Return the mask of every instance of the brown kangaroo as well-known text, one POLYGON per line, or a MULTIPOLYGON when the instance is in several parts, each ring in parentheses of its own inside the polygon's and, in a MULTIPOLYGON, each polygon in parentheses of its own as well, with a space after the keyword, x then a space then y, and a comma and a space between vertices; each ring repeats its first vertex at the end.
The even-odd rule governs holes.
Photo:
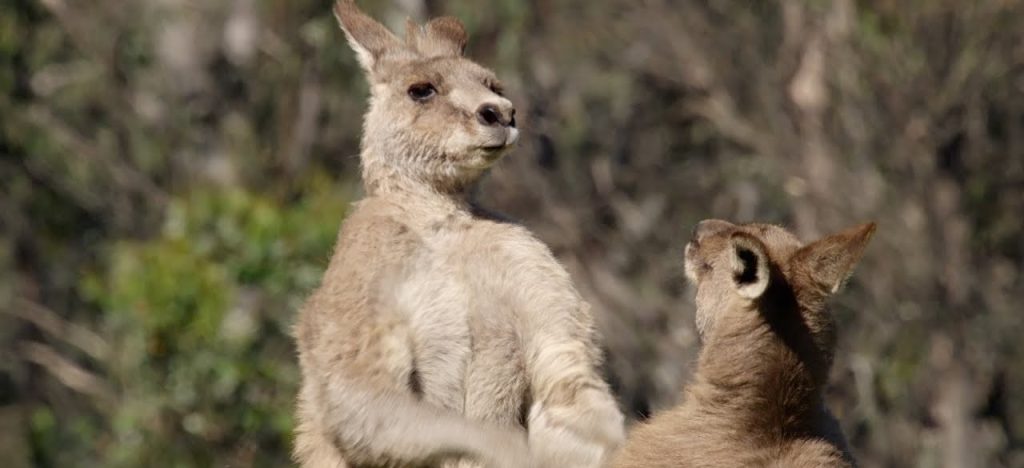
POLYGON ((613 465, 617 467, 842 467, 854 464, 837 423, 823 403, 823 393, 836 346, 835 325, 825 301, 840 288, 859 260, 876 226, 872 223, 858 226, 805 245, 782 227, 764 224, 736 225, 719 219, 700 222, 685 250, 685 268, 688 279, 696 284, 697 327, 703 342, 694 382, 685 389, 681 405, 654 416, 651 421, 635 428, 613 465))
POLYGON ((624 439, 623 418, 598 370, 601 358, 593 318, 565 271, 546 246, 522 227, 486 216, 468 200, 469 187, 518 140, 515 112, 494 73, 462 56, 467 36, 458 19, 437 18, 421 26, 409 22, 404 41, 361 12, 351 0, 339 0, 334 12, 370 83, 370 103, 364 122, 361 158, 366 198, 357 203, 341 228, 334 253, 319 288, 306 300, 295 329, 302 377, 297 413, 296 460, 305 467, 386 466, 598 467, 605 463, 624 439))

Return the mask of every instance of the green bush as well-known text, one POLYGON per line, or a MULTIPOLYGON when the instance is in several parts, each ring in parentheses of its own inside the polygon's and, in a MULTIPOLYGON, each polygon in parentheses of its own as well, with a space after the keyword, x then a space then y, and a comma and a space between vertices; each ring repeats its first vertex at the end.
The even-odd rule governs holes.
MULTIPOLYGON (((287 463, 291 435, 293 400, 299 379, 289 325, 304 295, 314 287, 327 259, 348 198, 323 180, 293 202, 285 204, 238 189, 204 189, 172 201, 161 234, 148 241, 126 241, 113 244, 105 270, 84 278, 82 290, 101 308, 108 311, 103 325, 116 355, 109 360, 107 373, 116 386, 116 401, 104 428, 108 447, 100 451, 109 466, 278 466, 287 463)), ((39 415, 40 426, 46 426, 53 416, 39 415)))

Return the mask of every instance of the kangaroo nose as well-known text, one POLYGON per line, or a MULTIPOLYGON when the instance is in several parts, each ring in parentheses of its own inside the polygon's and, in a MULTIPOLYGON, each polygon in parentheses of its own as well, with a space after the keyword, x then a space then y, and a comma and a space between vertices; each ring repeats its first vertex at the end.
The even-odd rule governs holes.
POLYGON ((515 110, 511 108, 504 112, 497 105, 491 104, 484 104, 478 109, 477 114, 478 120, 483 124, 487 126, 494 126, 498 125, 512 127, 516 127, 515 116, 515 110))

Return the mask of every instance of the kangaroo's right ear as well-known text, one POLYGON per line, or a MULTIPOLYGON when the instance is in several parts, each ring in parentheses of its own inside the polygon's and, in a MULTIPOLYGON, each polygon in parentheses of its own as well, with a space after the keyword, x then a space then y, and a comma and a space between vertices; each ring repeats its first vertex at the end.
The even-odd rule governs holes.
POLYGON ((354 0, 337 0, 333 11, 349 43, 357 55, 359 62, 366 72, 371 73, 382 57, 388 54, 403 50, 403 43, 395 35, 382 25, 362 12, 355 4, 354 0))
POLYGON ((468 40, 466 31, 461 21, 453 17, 439 17, 431 20, 421 27, 409 19, 407 26, 406 40, 409 46, 425 57, 462 56, 468 40))
POLYGON ((738 294, 745 299, 754 300, 760 297, 767 288, 770 278, 770 272, 766 250, 763 243, 755 237, 743 232, 737 232, 730 237, 730 261, 732 277, 738 294))

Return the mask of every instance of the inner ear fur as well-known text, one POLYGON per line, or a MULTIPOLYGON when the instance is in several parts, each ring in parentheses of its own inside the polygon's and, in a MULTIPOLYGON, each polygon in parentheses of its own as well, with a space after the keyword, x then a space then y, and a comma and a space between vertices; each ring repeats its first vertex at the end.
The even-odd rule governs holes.
POLYGON ((827 236, 803 247, 795 253, 790 262, 790 268, 799 272, 800 276, 808 280, 825 294, 833 294, 837 292, 851 275, 855 266, 859 262, 870 239, 876 229, 876 223, 870 222, 850 228, 827 236))
POLYGON ((770 269, 765 247, 759 239, 743 232, 737 232, 730 237, 730 261, 732 277, 738 294, 747 299, 756 299, 764 293, 770 281, 770 269))

